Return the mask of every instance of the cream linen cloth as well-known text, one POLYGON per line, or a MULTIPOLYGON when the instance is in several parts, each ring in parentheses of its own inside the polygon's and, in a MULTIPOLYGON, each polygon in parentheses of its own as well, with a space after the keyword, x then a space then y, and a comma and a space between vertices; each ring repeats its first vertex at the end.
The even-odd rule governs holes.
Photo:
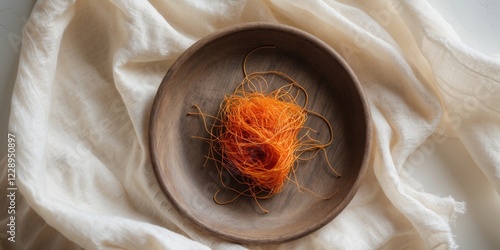
MULTIPOLYGON (((413 154, 426 139, 445 140, 447 135, 458 137, 496 189, 500 192, 500 63, 465 46, 441 16, 424 0, 392 1, 388 0, 356 1, 308 0, 250 0, 210 1, 188 0, 76 0, 70 1, 38 0, 27 23, 23 36, 19 70, 12 101, 9 131, 16 136, 18 192, 16 212, 17 232, 15 245, 2 238, 7 249, 70 249, 82 247, 88 249, 236 249, 244 248, 261 249, 443 249, 456 248, 450 224, 458 213, 465 211, 464 204, 449 197, 439 197, 419 190, 412 182, 411 173, 413 154), (218 239, 195 227, 172 206, 161 191, 153 173, 148 151, 148 123, 153 98, 166 71, 185 49, 202 37, 227 26, 252 21, 282 23, 302 29, 320 38, 341 54, 358 76, 370 104, 374 123, 373 149, 368 171, 359 191, 349 205, 335 220, 310 235, 285 244, 269 246, 241 246, 218 239)), ((1 181, 6 186, 5 169, 1 181)), ((8 220, 2 216, 2 226, 8 220)))

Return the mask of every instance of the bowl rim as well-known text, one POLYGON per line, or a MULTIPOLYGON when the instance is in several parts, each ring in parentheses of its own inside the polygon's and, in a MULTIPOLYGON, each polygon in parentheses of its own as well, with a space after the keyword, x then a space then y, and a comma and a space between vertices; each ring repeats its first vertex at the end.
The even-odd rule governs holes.
POLYGON ((163 193, 180 214, 186 216, 191 223, 209 233, 218 237, 232 242, 249 245, 270 244, 277 244, 282 243, 303 237, 321 228, 330 222, 347 207, 358 190, 362 180, 366 173, 371 155, 373 130, 372 118, 369 105, 365 94, 358 79, 351 68, 340 54, 329 45, 315 36, 303 30, 285 24, 262 22, 249 22, 228 26, 205 36, 194 43, 183 52, 180 55, 171 66, 160 83, 153 101, 149 121, 149 128, 148 132, 150 157, 155 176, 163 193), (198 220, 178 203, 176 199, 163 182, 165 178, 161 169, 156 146, 156 139, 155 132, 157 128, 156 120, 158 118, 159 106, 167 89, 169 80, 177 70, 195 53, 204 46, 214 41, 238 32, 247 31, 253 30, 270 30, 287 33, 309 41, 313 44, 321 49, 337 60, 349 76, 355 88, 360 100, 366 128, 365 135, 365 141, 363 159, 357 177, 350 190, 338 206, 339 210, 332 209, 326 218, 310 225, 306 228, 297 233, 271 239, 265 238, 245 238, 221 232, 214 229, 198 220))

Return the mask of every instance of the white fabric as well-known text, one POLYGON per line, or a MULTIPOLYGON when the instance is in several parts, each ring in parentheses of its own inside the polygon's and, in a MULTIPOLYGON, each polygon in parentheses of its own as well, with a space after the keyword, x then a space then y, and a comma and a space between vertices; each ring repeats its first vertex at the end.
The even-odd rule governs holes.
MULTIPOLYGON (((340 53, 358 76, 369 101, 374 123, 373 149, 369 168, 359 191, 349 205, 335 220, 310 235, 285 244, 270 246, 249 246, 254 249, 287 249, 291 247, 305 249, 427 249, 456 247, 449 224, 458 212, 464 212, 464 205, 450 197, 440 197, 416 190, 405 167, 411 165, 410 156, 430 136, 454 135, 459 138, 498 192, 500 187, 500 63, 465 46, 446 22, 423 0, 334 1, 330 0, 233 0, 229 1, 169 0, 79 0, 67 1, 39 0, 28 21, 23 36, 19 70, 14 92, 9 127, 17 140, 17 184, 24 199, 17 197, 17 236, 15 246, 24 249, 78 248, 95 249, 121 248, 126 249, 213 249, 246 248, 216 238, 192 226, 169 202, 161 191, 153 174, 147 146, 147 132, 152 100, 165 73, 179 55, 198 39, 222 28, 242 22, 261 21, 287 24, 304 30, 320 38, 340 53)), ((3 170, 2 184, 8 180, 3 170)))

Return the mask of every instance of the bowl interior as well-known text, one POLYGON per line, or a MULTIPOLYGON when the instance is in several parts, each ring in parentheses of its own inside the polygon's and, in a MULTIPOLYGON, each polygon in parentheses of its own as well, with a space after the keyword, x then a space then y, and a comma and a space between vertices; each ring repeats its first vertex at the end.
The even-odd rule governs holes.
MULTIPOLYGON (((245 244, 264 243, 277 243, 297 238, 315 230, 332 220, 352 199, 366 163, 370 132, 367 108, 355 77, 335 52, 313 37, 297 30, 280 26, 266 25, 256 25, 234 28, 208 37, 195 44, 180 57, 168 72, 160 86, 153 107, 150 126, 151 152, 156 175, 165 193, 177 208, 199 226, 220 237, 245 244), (263 45, 275 45, 274 49, 260 49, 251 54, 247 63, 248 72, 275 70, 288 74, 305 88, 309 95, 308 109, 324 115, 333 126, 334 136, 333 144, 327 148, 327 155, 334 168, 343 175, 339 178, 328 168, 323 153, 308 161, 300 161, 296 173, 298 183, 315 194, 300 189, 290 181, 283 192, 259 203, 271 212, 265 214, 251 197, 241 197, 226 205, 217 205, 213 199, 213 194, 223 186, 213 162, 209 161, 204 165, 208 147, 207 143, 191 136, 208 137, 200 116, 187 116, 188 112, 195 111, 193 105, 197 105, 207 114, 215 115, 224 96, 231 93, 243 78, 242 63, 248 51, 263 45), (333 198, 324 200, 316 195, 329 196, 337 191, 333 198)), ((316 138, 326 142, 330 134, 323 121, 310 115, 306 125, 317 130, 316 138)), ((279 86, 285 82, 278 77, 268 76, 272 86, 279 86)), ((217 197, 223 200, 233 198, 235 193, 223 192, 217 197)), ((230 185, 233 181, 229 175, 223 175, 221 180, 230 185)))

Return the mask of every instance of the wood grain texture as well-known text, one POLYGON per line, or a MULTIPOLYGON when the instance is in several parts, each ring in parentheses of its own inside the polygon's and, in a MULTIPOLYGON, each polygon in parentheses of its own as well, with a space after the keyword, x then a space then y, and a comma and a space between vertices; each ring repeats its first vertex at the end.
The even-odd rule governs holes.
MULTIPOLYGON (((251 23, 231 27, 200 40, 181 55, 168 71, 159 88, 153 104, 149 130, 151 158, 158 181, 166 195, 182 214, 186 216, 196 225, 219 237, 235 242, 246 244, 262 244, 279 243, 295 239, 311 233, 332 220, 345 208, 355 194, 367 165, 371 139, 371 120, 366 102, 357 79, 344 61, 330 47, 311 35, 297 29, 281 25, 262 23, 251 23), (191 136, 208 137, 200 116, 186 116, 187 112, 194 111, 193 104, 199 105, 205 113, 215 115, 225 94, 230 94, 243 78, 242 65, 245 55, 253 49, 265 45, 275 45, 275 49, 262 49, 252 53, 247 65, 248 72, 271 70, 284 72, 304 86, 309 95, 308 109, 324 115, 332 124, 334 132, 334 142, 327 150, 332 165, 342 174, 342 178, 336 178, 321 155, 309 161, 300 161, 297 170, 298 181, 303 186, 321 195, 328 196, 337 190, 340 190, 332 199, 324 200, 307 192, 300 192, 293 183, 288 183, 284 191, 268 200, 261 201, 261 205, 271 211, 265 215, 252 198, 242 197, 227 205, 218 205, 213 200, 213 195, 221 186, 217 170, 211 162, 203 168, 209 144, 191 136)), ((327 141, 329 137, 328 129, 320 119, 310 116, 306 125, 318 130, 317 138, 327 141)), ((278 78, 270 76, 267 80, 277 87, 284 82, 278 78)), ((231 186, 231 177, 223 176, 222 180, 231 186)), ((221 198, 235 196, 224 191, 221 198)))

